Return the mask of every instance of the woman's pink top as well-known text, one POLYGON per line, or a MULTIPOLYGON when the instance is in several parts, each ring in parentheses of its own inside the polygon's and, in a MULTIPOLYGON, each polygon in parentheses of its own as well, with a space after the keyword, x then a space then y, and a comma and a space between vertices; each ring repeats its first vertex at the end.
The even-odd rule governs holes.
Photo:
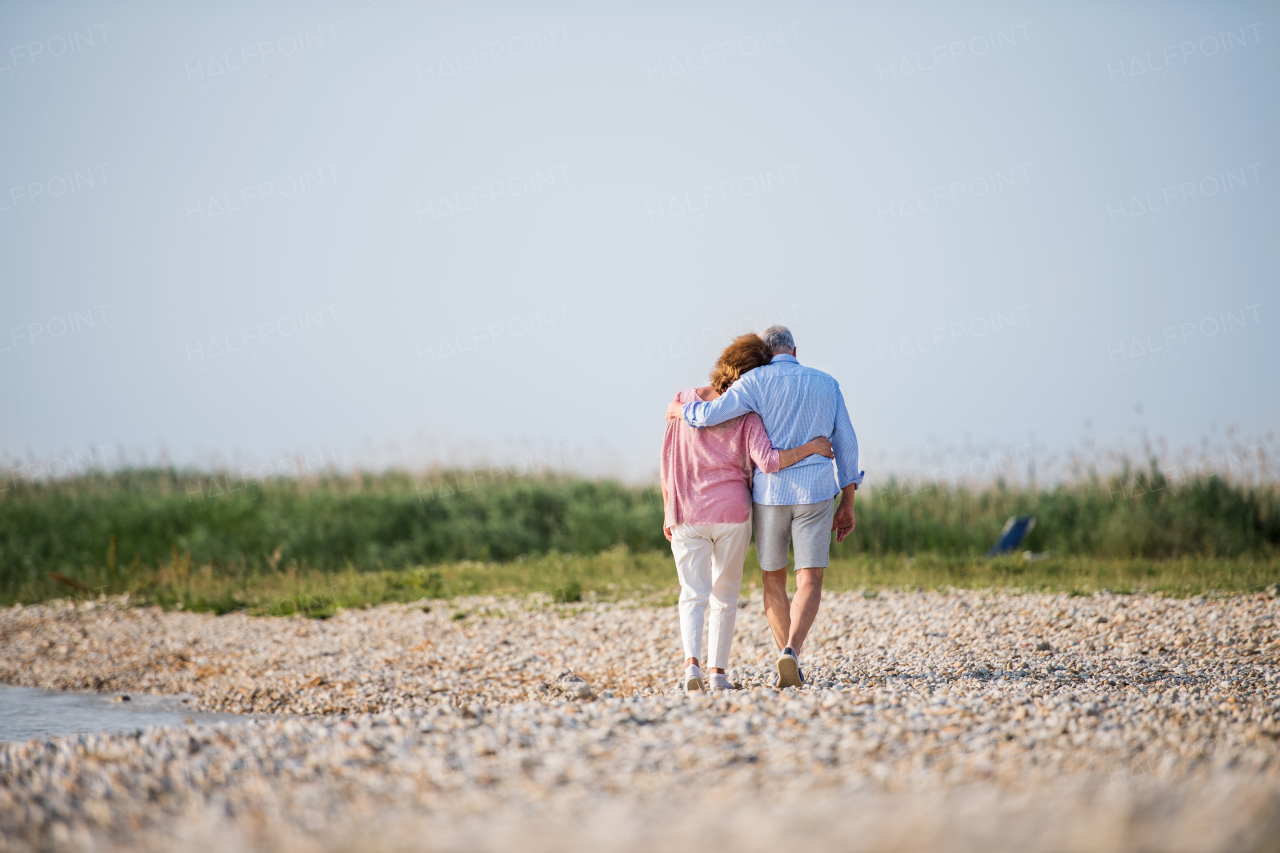
MULTIPOLYGON (((753 465, 770 474, 780 468, 780 453, 772 446, 759 416, 753 412, 714 426, 694 429, 679 418, 667 422, 662 455, 662 482, 667 492, 664 526, 669 527, 679 524, 743 523, 750 519, 753 465)), ((678 392, 676 399, 682 403, 699 401, 696 390, 691 388, 678 392)))

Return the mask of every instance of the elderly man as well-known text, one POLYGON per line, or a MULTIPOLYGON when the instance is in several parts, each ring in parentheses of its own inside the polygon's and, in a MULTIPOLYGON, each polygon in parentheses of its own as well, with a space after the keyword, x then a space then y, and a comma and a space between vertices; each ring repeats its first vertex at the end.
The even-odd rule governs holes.
POLYGON ((828 374, 799 364, 794 339, 787 327, 772 326, 760 334, 774 354, 771 363, 745 374, 718 399, 709 402, 671 403, 667 419, 681 417, 695 428, 712 426, 753 411, 758 413, 774 446, 795 448, 818 436, 828 436, 834 450, 834 461, 818 455, 772 474, 755 469, 753 483, 753 518, 758 555, 762 570, 765 612, 779 649, 777 686, 798 687, 805 682, 798 655, 819 608, 824 570, 829 564, 830 533, 833 529, 842 542, 855 527, 854 496, 864 474, 858 468, 858 443, 838 383, 828 374), (789 603, 785 586, 789 542, 794 544, 797 592, 789 603), (835 502, 837 492, 842 496, 837 510, 835 502))

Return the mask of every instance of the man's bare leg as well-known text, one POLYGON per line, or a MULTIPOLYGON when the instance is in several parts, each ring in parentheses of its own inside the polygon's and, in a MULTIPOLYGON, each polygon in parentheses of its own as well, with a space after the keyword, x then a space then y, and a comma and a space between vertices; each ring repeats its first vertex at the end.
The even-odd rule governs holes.
POLYGON ((797 570, 797 591, 791 602, 789 617, 789 628, 786 645, 798 654, 806 639, 813 622, 819 610, 824 572, 824 568, 803 568, 797 570))
POLYGON ((781 569, 773 571, 762 571, 763 599, 765 613, 779 651, 785 646, 791 632, 791 604, 788 599, 786 589, 787 570, 785 566, 781 569))

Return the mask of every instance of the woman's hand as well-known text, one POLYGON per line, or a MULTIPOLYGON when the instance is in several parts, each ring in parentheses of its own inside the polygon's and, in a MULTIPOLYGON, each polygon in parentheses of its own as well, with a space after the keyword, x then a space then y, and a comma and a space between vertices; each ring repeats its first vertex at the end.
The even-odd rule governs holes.
POLYGON ((812 455, 819 455, 829 458, 834 458, 834 453, 831 443, 826 437, 818 437, 804 444, 794 448, 779 451, 779 470, 789 467, 812 455))
MULTIPOLYGON (((661 484, 661 491, 663 500, 664 512, 669 503, 668 493, 664 480, 661 484)), ((672 533, 670 527, 664 525, 663 530, 664 534, 668 541, 672 541, 672 533)))

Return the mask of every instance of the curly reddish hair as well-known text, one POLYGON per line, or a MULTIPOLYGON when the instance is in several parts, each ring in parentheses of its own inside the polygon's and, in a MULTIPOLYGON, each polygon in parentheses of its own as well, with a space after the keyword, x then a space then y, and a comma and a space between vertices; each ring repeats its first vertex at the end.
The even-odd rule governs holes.
POLYGON ((710 375, 711 385, 716 392, 722 394, 742 375, 756 368, 771 363, 772 352, 761 337, 754 333, 739 335, 725 348, 717 360, 710 375))

